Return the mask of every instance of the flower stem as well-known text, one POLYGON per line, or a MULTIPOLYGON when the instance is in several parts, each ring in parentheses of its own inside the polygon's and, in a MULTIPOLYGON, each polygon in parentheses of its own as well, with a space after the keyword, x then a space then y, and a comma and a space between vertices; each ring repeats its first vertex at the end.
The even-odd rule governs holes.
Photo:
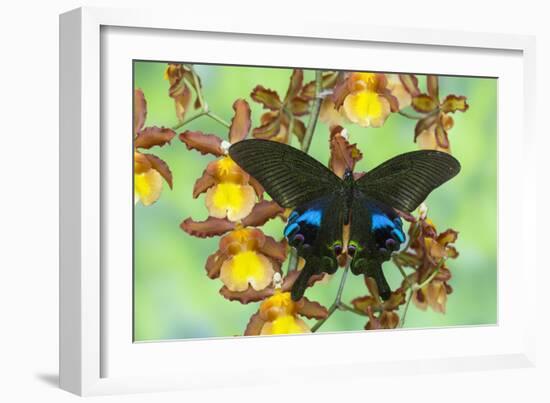
POLYGON ((344 287, 347 277, 349 269, 349 264, 347 264, 343 272, 336 297, 333 303, 328 310, 328 315, 324 318, 318 321, 311 329, 312 333, 317 331, 328 319, 332 315, 336 309, 341 309, 342 304, 341 299, 344 287))
POLYGON ((292 247, 291 248, 288 259, 287 274, 291 272, 292 271, 297 269, 298 261, 297 251, 296 248, 292 247))
POLYGON ((338 309, 345 311, 351 312, 361 316, 368 316, 366 313, 351 306, 342 302, 339 303, 338 309))
POLYGON ((200 106, 200 110, 198 113, 191 117, 182 121, 176 125, 172 127, 172 130, 176 130, 198 118, 203 116, 207 116, 221 124, 227 128, 230 128, 230 124, 213 112, 209 110, 208 106, 204 99, 204 98, 198 77, 193 65, 186 65, 192 73, 193 79, 193 83, 189 83, 188 79, 184 79, 187 83, 195 88, 196 93, 200 106))
POLYGON ((203 111, 208 112, 208 107, 205 102, 204 99, 198 76, 193 65, 189 63, 188 67, 192 73, 194 85, 199 103, 203 111))
POLYGON ((413 295, 416 291, 421 289, 432 281, 439 272, 447 258, 443 257, 438 263, 438 264, 433 272, 426 280, 419 284, 411 284, 407 281, 408 286, 410 291, 407 300, 400 323, 400 328, 404 327, 406 317, 410 304, 413 295))
POLYGON ((415 120, 419 120, 423 118, 423 116, 417 116, 409 114, 400 110, 399 109, 398 113, 403 116, 409 119, 415 120))
POLYGON ((321 106, 322 99, 319 95, 321 91, 322 83, 322 72, 319 70, 315 70, 315 98, 312 105, 306 132, 303 139, 301 149, 307 153, 310 147, 312 139, 315 129, 319 115, 321 106))
POLYGON ((189 118, 182 121, 176 125, 172 127, 172 130, 177 130, 183 126, 195 120, 196 119, 206 115, 208 113, 204 111, 202 111, 189 118))
POLYGON ((410 289, 410 290, 403 313, 401 320, 400 327, 401 328, 405 327, 404 326, 406 317, 409 307, 412 297, 415 291, 411 288, 410 289))
POLYGON ((224 126, 227 128, 230 128, 230 124, 226 121, 214 113, 210 111, 206 112, 206 115, 224 126))

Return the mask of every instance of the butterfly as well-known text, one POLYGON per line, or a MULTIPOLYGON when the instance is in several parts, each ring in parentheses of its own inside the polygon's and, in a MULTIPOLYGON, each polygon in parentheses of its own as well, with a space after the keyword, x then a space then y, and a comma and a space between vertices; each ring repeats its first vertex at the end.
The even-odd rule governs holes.
POLYGON ((338 268, 338 256, 345 252, 351 258, 350 269, 354 275, 364 274, 375 279, 382 299, 389 298, 391 291, 382 270, 382 263, 389 260, 393 252, 398 251, 406 239, 401 219, 396 210, 409 213, 415 210, 432 191, 459 173, 461 165, 452 155, 434 150, 422 150, 405 153, 385 161, 356 180, 351 170, 347 169, 342 179, 311 156, 289 145, 261 139, 250 139, 235 143, 229 149, 229 155, 241 168, 257 180, 274 201, 284 208, 292 209, 283 233, 290 245, 296 248, 298 256, 305 259, 305 264, 291 290, 291 298, 296 301, 302 298, 312 275, 324 273, 333 274, 338 268))

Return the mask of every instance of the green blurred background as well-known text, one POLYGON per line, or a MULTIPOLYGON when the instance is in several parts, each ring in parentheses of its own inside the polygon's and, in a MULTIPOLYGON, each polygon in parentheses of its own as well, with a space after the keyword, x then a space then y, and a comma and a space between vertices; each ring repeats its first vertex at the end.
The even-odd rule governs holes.
MULTIPOLYGON (((208 218, 203 195, 196 199, 192 198, 192 186, 212 158, 189 150, 176 137, 171 145, 149 151, 168 162, 175 178, 172 192, 165 183, 160 200, 148 207, 137 204, 134 211, 134 278, 134 336, 136 341, 215 337, 242 335, 249 318, 258 309, 259 303, 243 304, 226 300, 218 294, 221 280, 210 280, 206 275, 204 267, 207 256, 217 250, 219 238, 203 239, 191 237, 180 229, 179 225, 186 217, 202 220, 208 218)), ((446 314, 418 310, 412 303, 408 310, 406 328, 495 324, 497 316, 497 275, 496 252, 497 228, 497 131, 496 126, 497 80, 489 78, 440 77, 440 95, 454 94, 467 96, 470 107, 466 113, 457 112, 453 116, 455 124, 449 135, 454 156, 462 163, 462 171, 458 176, 430 195, 427 201, 430 216, 440 232, 450 227, 460 231, 456 246, 460 253, 458 259, 447 262, 453 274, 450 284, 454 291, 448 298, 446 314)), ((204 97, 211 109, 227 121, 233 117, 232 104, 236 98, 245 98, 251 106, 253 127, 258 126, 262 111, 261 106, 250 99, 250 92, 258 83, 275 90, 284 98, 291 73, 291 69, 226 66, 195 65, 204 87, 204 97)), ((358 144, 364 156, 356 170, 367 170, 400 153, 417 149, 413 139, 415 121, 393 113, 382 128, 364 128, 354 125, 347 126, 351 142, 358 144)), ((134 85, 144 91, 148 109, 146 125, 173 127, 177 122, 173 100, 168 96, 169 83, 163 79, 166 63, 136 61, 134 65, 134 85)), ((319 331, 346 331, 363 329, 366 318, 338 310, 319 331)), ((319 301, 328 307, 334 299, 341 274, 340 270, 328 284, 319 284, 307 291, 308 298, 319 301)), ((319 160, 327 164, 329 156, 327 125, 318 122, 310 153, 319 160)), ((207 117, 202 117, 177 130, 178 134, 187 129, 213 133, 227 139, 227 129, 207 117)), ((353 297, 367 295, 362 277, 348 276, 343 301, 349 302, 353 297)), ((388 262, 383 267, 389 282, 393 289, 401 283, 401 277, 396 267, 388 262)), ((277 218, 263 227, 264 232, 278 238, 282 237, 283 223, 277 218)), ((305 70, 305 82, 313 79, 313 72, 305 70)), ((421 89, 425 88, 425 76, 418 75, 421 89)))

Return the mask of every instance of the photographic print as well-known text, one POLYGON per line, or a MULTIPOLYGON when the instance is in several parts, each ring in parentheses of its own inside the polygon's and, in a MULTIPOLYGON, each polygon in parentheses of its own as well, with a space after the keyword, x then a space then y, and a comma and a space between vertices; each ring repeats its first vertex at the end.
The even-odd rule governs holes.
POLYGON ((133 65, 133 180, 134 184, 133 257, 134 342, 142 341, 460 326, 495 325, 497 318, 497 77, 471 77, 413 73, 219 65, 166 61, 134 60, 133 65))

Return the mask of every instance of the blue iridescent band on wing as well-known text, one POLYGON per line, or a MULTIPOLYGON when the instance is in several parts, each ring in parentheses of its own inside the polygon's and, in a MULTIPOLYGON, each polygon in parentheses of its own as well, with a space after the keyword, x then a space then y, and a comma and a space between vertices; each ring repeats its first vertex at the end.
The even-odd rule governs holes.
POLYGON ((287 224, 284 230, 284 235, 292 246, 311 245, 315 242, 323 219, 328 200, 327 198, 322 198, 302 206, 297 207, 290 215, 288 219, 287 224))
POLYGON ((383 253, 395 251, 399 249, 401 244, 405 241, 406 237, 402 227, 402 220, 394 210, 380 203, 373 201, 368 201, 368 209, 371 214, 371 230, 374 236, 377 248, 383 253))

